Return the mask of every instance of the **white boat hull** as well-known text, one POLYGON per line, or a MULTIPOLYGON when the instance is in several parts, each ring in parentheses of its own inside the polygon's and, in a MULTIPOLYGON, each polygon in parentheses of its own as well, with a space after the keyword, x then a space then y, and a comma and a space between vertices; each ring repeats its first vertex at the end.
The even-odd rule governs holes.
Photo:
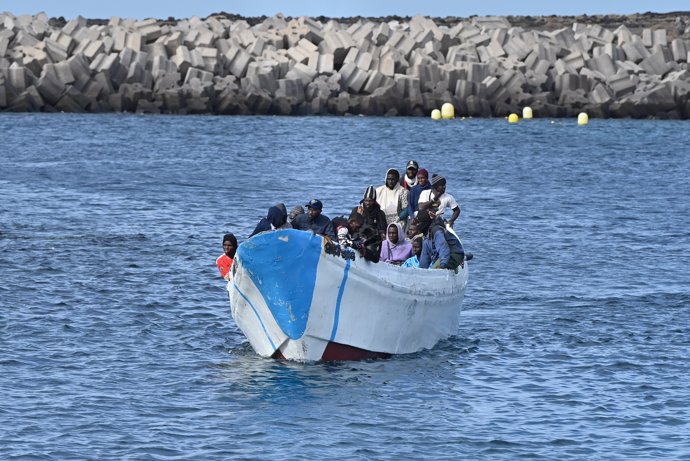
POLYGON ((324 252, 322 236, 292 229, 259 234, 239 246, 228 287, 233 318, 258 354, 265 357, 280 357, 303 361, 353 359, 382 355, 411 353, 432 347, 440 340, 457 332, 462 301, 468 280, 468 263, 457 271, 407 268, 381 263, 372 263, 361 258, 350 260, 324 252))

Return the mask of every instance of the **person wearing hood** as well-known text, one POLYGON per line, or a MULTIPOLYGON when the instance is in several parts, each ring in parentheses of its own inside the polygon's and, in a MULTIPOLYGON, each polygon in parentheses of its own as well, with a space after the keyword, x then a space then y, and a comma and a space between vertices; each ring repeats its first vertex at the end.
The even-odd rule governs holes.
POLYGON ((414 160, 409 160, 406 166, 405 174, 400 180, 400 185, 405 189, 409 191, 411 188, 417 184, 417 174, 419 170, 418 163, 414 160))
POLYGON ((329 238, 335 242, 337 239, 332 222, 328 217, 322 214, 323 205, 321 201, 313 198, 310 202, 305 205, 308 211, 304 214, 297 216, 293 224, 293 227, 300 230, 311 231, 315 233, 329 238))
POLYGON ((400 265, 413 255, 412 243, 405 239, 402 227, 398 222, 388 224, 386 241, 382 243, 379 261, 390 263, 388 264, 400 265))
POLYGON ((224 253, 216 259, 216 263, 221 276, 226 280, 228 280, 230 276, 230 270, 234 260, 238 244, 236 237, 231 233, 229 233, 224 235, 222 243, 224 253))
POLYGON ((377 194, 375 189, 373 186, 369 186, 366 190, 359 206, 353 208, 352 212, 356 212, 362 215, 364 219, 364 225, 376 230, 380 234, 382 239, 385 238, 387 225, 386 221, 386 217, 380 206, 377 202, 377 194))
POLYGON ((457 271, 458 266, 464 267, 465 254, 461 243, 455 235, 445 228, 442 218, 431 218, 429 210, 420 210, 417 216, 418 222, 418 230, 427 236, 423 241, 421 254, 419 258, 419 268, 447 269, 457 271))
POLYGON ((400 177, 399 171, 391 167, 386 174, 384 186, 379 186, 376 190, 377 201, 385 214, 387 225, 396 222, 405 222, 408 215, 408 191, 403 188, 399 183, 400 177))
POLYGON ((280 229, 291 228, 291 224, 287 222, 288 216, 284 205, 282 203, 269 208, 267 216, 261 219, 249 237, 251 237, 259 233, 269 231, 280 229))
POLYGON ((413 218, 419 210, 419 197, 423 191, 432 189, 428 179, 429 174, 427 170, 422 168, 417 173, 417 184, 410 189, 408 200, 408 217, 413 218))

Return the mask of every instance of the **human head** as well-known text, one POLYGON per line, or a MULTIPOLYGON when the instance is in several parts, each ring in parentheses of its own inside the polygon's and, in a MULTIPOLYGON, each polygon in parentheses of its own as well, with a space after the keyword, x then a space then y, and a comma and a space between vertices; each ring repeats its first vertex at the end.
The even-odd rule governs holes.
POLYGON ((428 171, 423 168, 417 171, 417 178, 418 184, 423 187, 428 183, 428 171))
POLYGON ((418 172, 419 168, 418 164, 415 160, 411 160, 407 162, 406 169, 406 176, 411 179, 414 179, 418 172))
POLYGON ((386 176, 386 187, 393 190, 398 183, 400 179, 400 174, 398 170, 394 169, 389 169, 386 176))
POLYGON ((418 224, 416 220, 414 220, 410 222, 408 226, 407 233, 408 238, 411 238, 418 234, 418 224))
POLYGON ((431 185, 432 185, 432 189, 440 194, 444 193, 446 189, 446 181, 445 177, 436 174, 432 176, 431 185))
POLYGON ((368 209, 376 203, 376 191, 374 187, 370 185, 366 190, 363 197, 362 203, 365 208, 368 209))
POLYGON ((296 217, 302 214, 304 214, 304 209, 302 206, 296 205, 298 206, 293 207, 290 212, 289 217, 291 224, 295 219, 296 217))
POLYGON ((320 215, 323 207, 323 205, 321 201, 316 199, 312 199, 309 203, 305 205, 308 210, 308 214, 311 219, 314 219, 320 215))
POLYGON ((364 223, 363 216, 359 213, 355 211, 349 216, 348 221, 348 228, 352 234, 356 233, 360 230, 364 223))
POLYGON ((420 210, 417 215, 417 223, 418 221, 417 228, 419 233, 426 234, 431 224, 432 218, 430 215, 428 210, 420 210))
POLYGON ((279 228, 285 224, 287 220, 287 214, 277 206, 272 206, 274 207, 269 208, 267 216, 268 221, 272 224, 274 228, 279 228))
POLYGON ((387 230, 387 238, 391 243, 396 244, 397 244, 400 238, 401 230, 401 226, 397 223, 392 223, 388 225, 387 230))
POLYGON ((238 245, 236 237, 232 233, 228 233, 223 236, 223 241, 222 243, 224 254, 230 258, 234 258, 238 245))
POLYGON ((412 246, 414 254, 419 258, 421 255, 423 238, 421 237, 417 237, 412 240, 412 246))

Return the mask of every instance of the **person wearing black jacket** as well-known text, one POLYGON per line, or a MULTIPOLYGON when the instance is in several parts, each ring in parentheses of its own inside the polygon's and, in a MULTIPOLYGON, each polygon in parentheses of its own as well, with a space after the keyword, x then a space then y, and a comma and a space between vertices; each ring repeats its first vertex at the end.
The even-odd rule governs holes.
POLYGON ((380 206, 376 201, 376 190, 373 186, 369 186, 366 190, 363 198, 359 206, 353 208, 352 212, 357 212, 363 216, 364 220, 364 225, 377 231, 383 240, 386 234, 387 224, 385 213, 381 210, 380 206))

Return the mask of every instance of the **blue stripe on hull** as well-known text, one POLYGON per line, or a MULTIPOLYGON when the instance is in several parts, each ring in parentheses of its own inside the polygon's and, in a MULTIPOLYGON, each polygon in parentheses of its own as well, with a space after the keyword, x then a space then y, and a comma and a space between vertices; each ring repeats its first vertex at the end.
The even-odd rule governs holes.
POLYGON ((335 309, 334 318, 334 322, 332 332, 330 337, 330 341, 334 341, 337 332, 339 321, 339 314, 342 300, 347 280, 351 262, 348 258, 344 271, 343 278, 341 282, 339 290, 335 309))
POLYGON ((253 304, 243 292, 239 288, 236 283, 232 283, 235 289, 249 305, 252 309, 262 328, 268 340, 271 345, 273 350, 277 349, 269 334, 268 333, 266 328, 261 318, 253 304))

